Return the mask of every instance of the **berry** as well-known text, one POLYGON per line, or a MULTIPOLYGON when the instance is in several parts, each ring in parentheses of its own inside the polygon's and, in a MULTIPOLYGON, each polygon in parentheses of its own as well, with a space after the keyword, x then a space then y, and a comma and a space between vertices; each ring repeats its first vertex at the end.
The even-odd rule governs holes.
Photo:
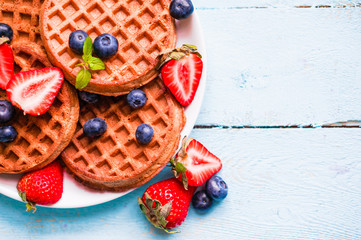
POLYGON ((217 201, 222 200, 227 197, 228 191, 228 187, 221 177, 217 176, 213 176, 207 181, 206 186, 206 191, 208 195, 212 198, 217 201))
POLYGON ((94 41, 93 47, 94 49, 95 54, 102 59, 110 58, 116 54, 118 50, 118 41, 113 35, 106 33, 97 37, 94 41))
POLYGON ((0 142, 10 142, 14 141, 18 134, 15 128, 11 126, 4 126, 0 127, 0 142))
POLYGON ((187 190, 185 190, 182 184, 175 178, 164 180, 156 183, 148 187, 143 194, 142 198, 138 198, 139 205, 141 210, 146 216, 149 221, 156 227, 164 230, 168 232, 175 232, 166 229, 171 229, 177 227, 183 223, 187 215, 190 203, 193 195, 196 189, 195 187, 191 187, 187 190))
POLYGON ((188 139, 184 138, 182 144, 181 148, 174 159, 171 159, 171 163, 173 167, 173 171, 178 178, 183 181, 184 186, 187 187, 188 185, 193 186, 200 186, 205 183, 208 179, 216 173, 222 168, 222 164, 220 159, 210 152, 199 142, 194 139, 188 139))
POLYGON ((81 30, 76 30, 71 33, 69 37, 69 46, 73 52, 77 53, 78 54, 83 54, 83 47, 85 40, 88 36, 88 35, 85 31, 81 30))
POLYGON ((36 210, 35 204, 46 205, 53 204, 57 202, 61 199, 63 191, 63 169, 61 165, 58 161, 55 161, 50 164, 42 169, 27 173, 21 177, 18 183, 17 188, 19 194, 22 200, 27 203, 27 211, 30 211, 31 209, 36 210))
POLYGON ((139 143, 144 145, 149 143, 152 140, 154 132, 153 128, 149 125, 144 123, 140 125, 139 125, 136 131, 136 138, 138 142, 139 143))
POLYGON ((98 102, 100 98, 100 96, 98 94, 86 92, 84 91, 79 91, 79 95, 80 99, 87 103, 92 104, 94 104, 98 102))
POLYGON ((5 37, 9 38, 9 42, 11 42, 13 37, 13 31, 11 27, 7 24, 3 23, 0 23, 0 37, 5 37))
POLYGON ((146 95, 143 91, 139 89, 135 89, 128 93, 127 97, 127 101, 131 108, 132 107, 134 109, 138 109, 142 107, 146 104, 147 99, 146 95))
POLYGON ((5 89, 7 84, 14 75, 14 58, 12 48, 7 44, 5 43, 0 45, 0 88, 5 89))
POLYGON ((193 13, 194 9, 193 5, 191 1, 192 0, 172 0, 170 4, 170 8, 169 10, 172 17, 179 20, 184 19, 188 17, 193 13))
POLYGON ((107 125, 105 121, 103 119, 99 118, 94 118, 89 120, 84 124, 83 129, 84 134, 88 136, 89 137, 98 137, 102 135, 107 129, 107 125))
POLYGON ((35 115, 35 116, 43 114, 50 108, 62 85, 64 79, 62 71, 58 68, 54 67, 47 67, 47 68, 32 70, 18 73, 14 75, 7 85, 6 89, 8 97, 13 105, 23 110, 25 114, 35 115))
POLYGON ((11 120, 15 113, 15 109, 11 103, 9 101, 5 100, 0 100, 0 123, 5 123, 11 120))
POLYGON ((209 209, 212 205, 213 201, 213 199, 208 196, 205 190, 202 190, 197 192, 193 195, 192 202, 192 206, 196 209, 201 210, 205 210, 209 209))
POLYGON ((189 51, 195 52, 196 49, 183 46, 182 48, 174 50, 174 52, 170 53, 167 59, 171 59, 170 61, 166 62, 163 66, 161 70, 161 76, 166 86, 168 87, 179 103, 185 106, 189 105, 193 100, 199 84, 202 74, 203 67, 203 63, 200 57, 195 53, 189 53, 189 51), (182 57, 178 57, 181 53, 182 57))

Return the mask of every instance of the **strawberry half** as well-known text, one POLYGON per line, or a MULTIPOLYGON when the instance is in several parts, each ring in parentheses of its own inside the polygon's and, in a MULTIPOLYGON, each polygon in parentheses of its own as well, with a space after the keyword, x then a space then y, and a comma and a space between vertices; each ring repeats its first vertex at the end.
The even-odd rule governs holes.
POLYGON ((201 55, 197 51, 197 47, 190 45, 183 45, 182 47, 174 50, 168 54, 163 64, 161 71, 161 76, 165 84, 170 90, 175 97, 181 105, 186 106, 190 104, 193 100, 199 84, 202 75, 203 67, 203 63, 201 59, 201 55))
POLYGON ((220 159, 210 152, 201 143, 194 139, 187 140, 185 136, 182 143, 182 147, 177 154, 175 158, 171 159, 172 170, 177 178, 183 181, 183 184, 186 190, 188 186, 200 186, 205 183, 208 179, 216 173, 222 168, 222 164, 220 159))
POLYGON ((46 68, 27 71, 18 73, 14 75, 7 85, 6 89, 8 97, 13 105, 23 110, 25 114, 36 115, 40 115, 45 113, 49 109, 53 102, 64 80, 63 73, 59 68, 53 67, 46 68))
POLYGON ((7 84, 13 76, 14 74, 14 59, 13 52, 11 48, 8 44, 4 43, 0 45, 0 88, 5 89, 7 84))

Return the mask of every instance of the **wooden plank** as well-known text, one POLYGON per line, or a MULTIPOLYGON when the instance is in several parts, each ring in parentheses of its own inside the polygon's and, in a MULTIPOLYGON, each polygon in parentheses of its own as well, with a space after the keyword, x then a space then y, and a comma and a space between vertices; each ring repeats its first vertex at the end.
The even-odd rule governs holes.
MULTIPOLYGON (((361 154, 361 129, 199 129, 192 132, 192 136, 200 141, 223 161, 223 169, 219 174, 227 181, 230 191, 227 199, 215 205, 209 212, 202 214, 191 208, 187 219, 180 229, 182 233, 169 236, 151 227, 138 209, 136 197, 141 195, 149 183, 122 198, 97 206, 87 208, 63 210, 41 208, 34 214, 25 212, 25 205, 0 195, 0 239, 50 239, 54 240, 73 239, 128 239, 222 239, 226 236, 231 239, 361 239, 361 211, 360 207, 361 197, 361 166, 359 158, 361 154)), ((169 169, 160 174, 153 182, 170 177, 169 169)))
POLYGON ((349 8, 356 7, 360 7, 360 1, 356 0, 345 0, 341 1, 337 0, 255 0, 251 1, 247 0, 229 0, 225 1, 209 0, 193 0, 194 4, 199 10, 206 9, 216 9, 239 8, 278 8, 301 7, 311 8, 322 7, 320 8, 326 7, 349 8))
POLYGON ((208 57, 208 67, 207 84, 204 102, 196 125, 258 126, 320 125, 351 120, 360 120, 361 104, 361 83, 358 78, 361 74, 361 26, 360 22, 361 14, 360 9, 335 9, 331 8, 319 9, 272 9, 253 9, 203 10, 199 12, 205 35, 208 57))

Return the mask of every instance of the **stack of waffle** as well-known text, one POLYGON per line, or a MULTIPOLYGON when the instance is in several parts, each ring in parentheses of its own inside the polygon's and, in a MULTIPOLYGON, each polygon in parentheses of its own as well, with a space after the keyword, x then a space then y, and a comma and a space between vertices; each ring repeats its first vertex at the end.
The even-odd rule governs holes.
MULTIPOLYGON (((75 30, 85 30, 92 39, 103 33, 110 33, 116 37, 119 43, 118 54, 105 61, 105 69, 94 73, 88 86, 83 90, 103 95, 98 103, 94 104, 79 103, 77 94, 73 86, 65 82, 52 106, 46 114, 39 116, 24 116, 19 110, 12 123, 18 132, 18 136, 13 143, 0 143, 0 173, 20 173, 40 168, 53 161, 60 155, 70 173, 79 181, 92 188, 113 191, 122 191, 142 185, 149 180, 163 168, 175 152, 180 139, 180 133, 185 123, 184 110, 166 88, 158 77, 157 66, 162 52, 175 47, 176 37, 174 20, 170 16, 168 11, 170 0, 81 0, 77 1, 71 0, 20 0, 8 1, 0 0, 0 21, 9 24, 14 32, 14 38, 11 44, 16 64, 15 72, 24 71, 53 65, 60 68, 69 82, 74 85, 81 57, 70 50, 68 44, 69 34, 75 30), (100 138, 90 138, 84 135, 82 127, 87 120, 95 117, 105 119, 108 129, 100 138), (141 88, 147 95, 147 104, 140 109, 132 110, 127 103, 125 94, 136 88, 141 88), (136 127, 145 122, 154 128, 154 137, 148 145, 138 144, 135 137, 136 127)), ((0 91, 0 99, 6 99, 6 91, 0 91)))

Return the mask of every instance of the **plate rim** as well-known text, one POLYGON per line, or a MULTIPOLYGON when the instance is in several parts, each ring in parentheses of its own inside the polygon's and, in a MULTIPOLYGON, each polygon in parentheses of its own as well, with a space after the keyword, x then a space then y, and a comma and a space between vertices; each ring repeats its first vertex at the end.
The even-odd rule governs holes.
MULTIPOLYGON (((206 85, 207 73, 207 54, 203 31, 196 9, 189 18, 181 21, 176 21, 176 25, 185 24, 191 24, 192 30, 197 29, 196 37, 199 44, 197 46, 202 55, 203 65, 203 71, 200 83, 197 90, 194 100, 190 105, 185 108, 185 114, 187 118, 186 124, 181 133, 181 138, 190 134, 195 124, 200 112, 201 107, 203 102, 206 85)), ((56 203, 52 205, 38 205, 41 207, 50 208, 67 209, 80 208, 94 206, 114 200, 123 196, 133 191, 138 188, 134 188, 125 192, 106 192, 94 191, 94 192, 102 195, 106 194, 106 198, 96 201, 100 198, 95 198, 82 204, 78 202, 69 202, 61 199, 56 203)), ((23 202, 17 193, 16 188, 13 190, 6 186, 2 185, 0 181, 0 194, 21 202, 23 202)), ((64 173, 64 191, 67 183, 76 184, 88 192, 93 190, 84 187, 70 176, 65 170, 64 173)), ((15 179, 9 181, 14 181, 22 176, 18 175, 4 174, 3 177, 0 173, 0 180, 6 175, 6 178, 15 179)), ((177 46, 184 43, 178 41, 178 35, 177 38, 177 46)))

